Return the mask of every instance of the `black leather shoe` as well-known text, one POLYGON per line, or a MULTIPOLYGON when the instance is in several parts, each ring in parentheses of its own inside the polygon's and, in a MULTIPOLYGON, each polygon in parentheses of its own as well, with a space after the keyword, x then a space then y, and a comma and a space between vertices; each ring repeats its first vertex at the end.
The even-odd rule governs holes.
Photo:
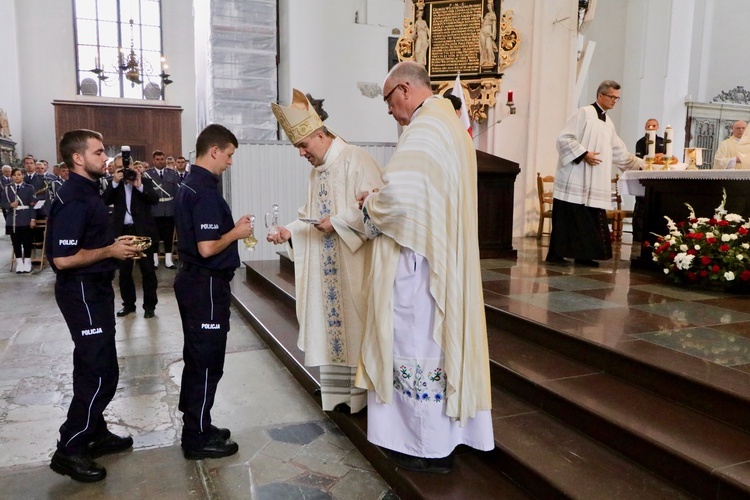
POLYGON ((144 313, 144 318, 151 318, 155 317, 155 313, 154 310, 146 310, 144 313))
POLYGON ((217 435, 221 438, 225 440, 229 440, 231 436, 231 431, 227 428, 220 428, 213 425, 211 425, 210 428, 212 434, 217 435))
POLYGON ((54 453, 49 467, 58 474, 70 476, 74 480, 82 482, 96 482, 102 480, 106 477, 106 469, 85 455, 75 455, 67 456, 63 454, 59 450, 54 453))
POLYGON ((129 436, 121 437, 109 432, 106 436, 97 440, 93 441, 88 444, 88 453, 91 458, 96 458, 104 455, 116 453, 129 449, 133 446, 133 439, 129 436))
POLYGON ((124 307, 116 313, 117 318, 118 317, 123 317, 133 312, 135 312, 135 308, 124 307))
POLYGON ((351 415, 351 409, 349 405, 345 403, 339 403, 334 407, 334 411, 347 415, 351 415))
POLYGON ((553 265, 564 266, 569 266, 570 262, 565 259, 561 257, 557 256, 548 255, 545 260, 545 262, 553 265))
POLYGON ((231 440, 222 438, 218 433, 210 438, 207 443, 203 447, 196 449, 183 448, 183 453, 185 458, 191 460, 200 460, 208 458, 220 458, 233 455, 238 452, 238 444, 231 440))
POLYGON ((600 266, 599 262, 593 260, 587 259, 575 259, 575 264, 581 266, 594 267, 598 267, 600 266))
POLYGON ((386 450, 389 459, 399 467, 404 469, 421 472, 446 474, 452 470, 454 453, 452 453, 446 457, 438 459, 418 457, 405 454, 392 450, 386 450))

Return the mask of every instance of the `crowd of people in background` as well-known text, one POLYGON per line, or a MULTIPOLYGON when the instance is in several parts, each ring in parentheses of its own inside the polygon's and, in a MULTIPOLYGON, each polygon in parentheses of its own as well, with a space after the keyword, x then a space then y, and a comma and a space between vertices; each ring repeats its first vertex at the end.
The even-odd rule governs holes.
MULTIPOLYGON (((5 220, 5 234, 10 236, 13 247, 15 272, 19 274, 32 273, 32 250, 35 244, 39 247, 44 238, 44 225, 57 192, 69 178, 70 168, 63 162, 50 166, 47 160, 37 159, 30 153, 23 158, 22 167, 2 166, 0 178, 0 207, 5 220)), ((153 167, 143 160, 133 161, 131 168, 146 179, 145 184, 155 189, 158 199, 156 204, 148 207, 158 229, 152 233, 152 241, 155 248, 163 244, 165 264, 168 268, 175 269, 172 251, 174 227, 172 206, 177 187, 187 176, 190 164, 184 156, 167 156, 157 149, 152 156, 153 167)), ((99 180, 101 196, 107 195, 113 225, 119 232, 119 227, 127 224, 122 220, 115 220, 114 207, 118 204, 112 196, 121 177, 117 175, 117 169, 123 167, 119 155, 107 164, 106 175, 99 180)), ((152 250, 153 269, 159 267, 159 253, 152 250)), ((133 304, 126 304, 125 308, 135 310, 133 304)))

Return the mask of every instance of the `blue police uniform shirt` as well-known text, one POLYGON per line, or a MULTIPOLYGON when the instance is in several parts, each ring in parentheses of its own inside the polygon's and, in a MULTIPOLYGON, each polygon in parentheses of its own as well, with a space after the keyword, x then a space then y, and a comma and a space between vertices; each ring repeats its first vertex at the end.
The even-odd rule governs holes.
POLYGON ((175 213, 175 223, 178 234, 178 253, 181 261, 213 270, 234 270, 240 266, 240 261, 237 242, 232 243, 219 253, 206 259, 198 253, 197 242, 219 240, 222 235, 232 230, 235 226, 230 207, 218 191, 219 177, 197 165, 192 165, 190 173, 179 186, 176 198, 175 213))
MULTIPOLYGON (((91 250, 111 245, 115 239, 111 225, 108 211, 99 194, 99 182, 88 179, 71 171, 69 178, 57 191, 55 199, 52 204, 47 224, 47 234, 46 250, 47 258, 55 272, 59 272, 52 260, 57 257, 65 257, 74 255, 81 249, 91 250)), ((97 262, 89 266, 62 271, 67 275, 78 275, 103 272, 114 272, 118 267, 117 259, 109 258, 97 262)))

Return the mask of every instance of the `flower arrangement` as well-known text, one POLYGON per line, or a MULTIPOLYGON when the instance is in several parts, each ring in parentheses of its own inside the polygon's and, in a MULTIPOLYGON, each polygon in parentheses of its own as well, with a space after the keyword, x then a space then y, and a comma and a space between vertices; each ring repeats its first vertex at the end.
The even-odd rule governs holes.
MULTIPOLYGON (((727 196, 724 190, 722 202, 716 209, 713 218, 696 217, 694 209, 686 203, 690 211, 687 221, 676 223, 666 216, 669 234, 663 236, 657 235, 657 240, 652 247, 652 260, 661 266, 665 274, 677 283, 723 288, 738 291, 750 291, 750 223, 738 214, 728 213, 725 208, 727 196)), ((646 241, 643 246, 651 247, 646 241)))

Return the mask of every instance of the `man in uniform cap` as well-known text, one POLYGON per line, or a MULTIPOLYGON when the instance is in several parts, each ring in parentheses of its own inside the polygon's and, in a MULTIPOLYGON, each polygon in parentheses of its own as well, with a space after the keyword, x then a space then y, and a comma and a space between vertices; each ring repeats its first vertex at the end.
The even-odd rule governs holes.
POLYGON ((320 367, 321 378, 322 408, 327 411, 335 409, 354 412, 361 410, 366 405, 366 391, 354 387, 353 382, 359 360, 364 324, 371 256, 370 244, 347 225, 359 217, 358 198, 382 185, 379 166, 362 148, 351 145, 329 132, 303 93, 294 88, 291 106, 287 107, 271 103, 273 112, 292 143, 311 164, 308 194, 304 204, 298 211, 299 219, 268 233, 267 240, 277 244, 290 241, 288 251, 295 265, 295 280, 297 299, 297 315, 300 326, 298 347, 305 352, 305 365, 320 367))

